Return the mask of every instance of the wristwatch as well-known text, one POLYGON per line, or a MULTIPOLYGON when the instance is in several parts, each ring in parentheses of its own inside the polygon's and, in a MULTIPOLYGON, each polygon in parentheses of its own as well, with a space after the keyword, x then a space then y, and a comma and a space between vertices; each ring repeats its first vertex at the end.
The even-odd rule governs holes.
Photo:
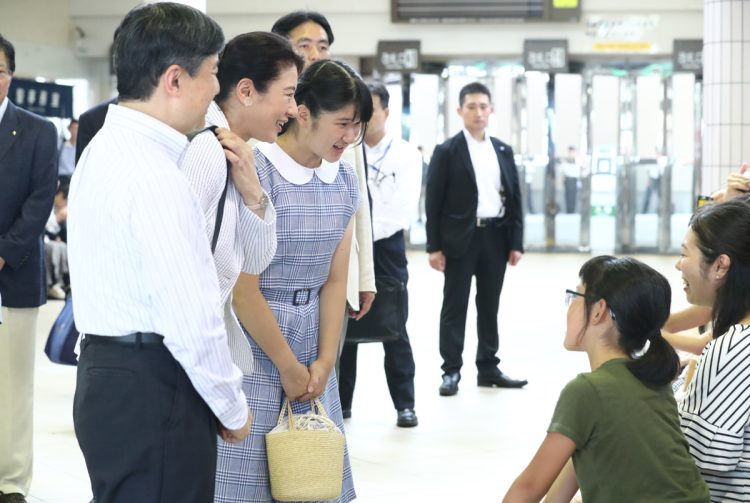
POLYGON ((245 205, 249 210, 254 211, 267 208, 269 201, 267 196, 264 191, 257 203, 252 205, 246 204, 245 205))

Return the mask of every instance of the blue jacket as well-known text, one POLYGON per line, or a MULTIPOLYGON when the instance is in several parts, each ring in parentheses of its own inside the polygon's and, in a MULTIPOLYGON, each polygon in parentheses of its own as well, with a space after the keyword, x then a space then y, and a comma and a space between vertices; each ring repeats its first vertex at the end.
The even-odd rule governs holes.
POLYGON ((0 292, 3 306, 13 308, 38 307, 46 302, 46 279, 44 259, 43 230, 50 215, 57 184, 57 131, 53 124, 46 119, 17 107, 9 99, 7 109, 0 123, 0 257, 6 262, 0 273, 0 292))

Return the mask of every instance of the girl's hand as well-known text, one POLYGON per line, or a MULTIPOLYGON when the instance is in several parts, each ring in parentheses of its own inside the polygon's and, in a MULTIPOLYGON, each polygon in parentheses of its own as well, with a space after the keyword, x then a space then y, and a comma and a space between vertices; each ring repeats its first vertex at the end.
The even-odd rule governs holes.
POLYGON ((310 371, 303 365, 296 360, 289 368, 284 369, 280 369, 280 373, 281 383, 285 393, 289 400, 295 401, 299 400, 306 393, 308 384, 310 380, 310 371))
POLYGON ((307 401, 321 396, 325 390, 333 365, 327 364, 318 359, 316 360, 310 365, 309 370, 310 378, 307 387, 307 392, 298 401, 307 401))

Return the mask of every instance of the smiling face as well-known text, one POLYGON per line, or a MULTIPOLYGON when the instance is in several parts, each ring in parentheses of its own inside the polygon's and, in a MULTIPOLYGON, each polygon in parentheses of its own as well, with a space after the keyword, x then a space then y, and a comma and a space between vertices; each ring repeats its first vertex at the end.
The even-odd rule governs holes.
POLYGON ((278 78, 271 82, 268 86, 265 93, 257 93, 252 106, 246 108, 248 117, 244 120, 248 128, 248 136, 263 142, 274 142, 280 133, 284 124, 291 118, 296 116, 297 106, 294 97, 298 76, 297 68, 293 65, 289 65, 279 73, 278 78))
POLYGON ((695 233, 690 228, 687 232, 681 248, 681 255, 675 266, 682 274, 682 278, 687 300, 692 304, 709 307, 713 306, 719 284, 711 278, 710 271, 711 265, 705 263, 705 257, 698 247, 695 233))
POLYGON ((329 162, 338 162, 346 148, 358 140, 361 130, 361 123, 358 117, 355 117, 355 105, 351 104, 333 112, 323 112, 313 120, 308 141, 309 148, 313 153, 329 162))
POLYGON ((198 71, 195 76, 190 76, 188 72, 184 71, 180 77, 180 84, 185 86, 184 97, 184 106, 186 126, 177 129, 185 133, 203 126, 208 106, 219 91, 219 83, 217 78, 218 66, 218 55, 214 55, 206 58, 200 66, 198 71))

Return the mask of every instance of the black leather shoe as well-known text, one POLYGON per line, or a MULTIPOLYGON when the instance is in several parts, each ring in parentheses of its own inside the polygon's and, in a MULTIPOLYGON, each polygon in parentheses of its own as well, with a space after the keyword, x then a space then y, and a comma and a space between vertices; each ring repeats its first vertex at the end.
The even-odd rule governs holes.
POLYGON ((442 396, 450 396, 455 395, 458 391, 458 383, 460 380, 460 373, 453 373, 451 374, 444 374, 442 377, 443 381, 439 389, 439 394, 442 396))
POLYGON ((343 419, 350 419, 352 414, 351 409, 342 409, 342 415, 343 419))
POLYGON ((487 375, 479 375, 477 379, 477 385, 481 387, 517 388, 525 386, 528 382, 527 380, 519 380, 513 379, 502 373, 499 369, 495 373, 487 375))
POLYGON ((28 503, 23 494, 18 493, 11 493, 7 494, 3 493, 0 493, 0 503, 28 503))
POLYGON ((402 427, 414 427, 418 425, 418 419, 415 413, 412 409, 406 409, 398 411, 397 416, 397 426, 402 427))

